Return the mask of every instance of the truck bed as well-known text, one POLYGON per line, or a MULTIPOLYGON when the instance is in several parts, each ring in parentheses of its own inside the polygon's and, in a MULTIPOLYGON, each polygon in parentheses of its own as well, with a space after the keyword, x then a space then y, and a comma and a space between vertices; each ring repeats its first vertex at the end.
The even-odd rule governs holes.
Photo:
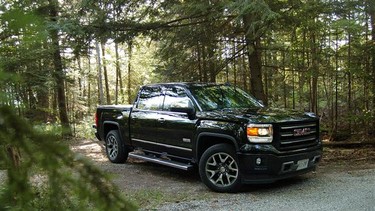
MULTIPOLYGON (((106 131, 102 131, 104 130, 104 125, 108 123, 112 124, 111 125, 115 124, 120 131, 120 133, 124 136, 122 137, 127 143, 125 144, 129 144, 129 115, 132 109, 132 105, 101 105, 97 107, 96 118, 97 124, 96 122, 96 127, 98 132, 97 135, 98 139, 104 141, 106 137, 102 137, 102 134, 106 134, 106 131)), ((108 130, 113 129, 111 128, 107 129, 108 130)))

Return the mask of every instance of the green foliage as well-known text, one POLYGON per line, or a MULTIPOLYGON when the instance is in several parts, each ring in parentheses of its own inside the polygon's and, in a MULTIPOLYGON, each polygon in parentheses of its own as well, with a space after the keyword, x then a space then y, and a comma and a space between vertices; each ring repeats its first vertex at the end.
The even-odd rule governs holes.
MULTIPOLYGON (((12 85, 15 82, 19 79, 12 74, 10 74, 1 70, 1 67, 0 70, 0 90, 4 90, 8 87, 12 85)), ((13 105, 14 102, 11 101, 13 100, 9 95, 9 93, 0 91, 0 105, 5 104, 9 105, 13 105)))
POLYGON ((40 132, 34 129, 25 121, 16 116, 11 108, 4 106, 0 106, 0 138, 2 141, 0 145, 0 166, 6 167, 7 177, 5 184, 1 184, 0 201, 0 210, 131 210, 135 209, 133 205, 124 200, 118 191, 109 180, 107 176, 87 160, 80 155, 75 154, 70 151, 68 147, 54 136, 40 132))
POLYGON ((242 18, 247 15, 251 16, 251 22, 246 32, 252 35, 250 36, 254 38, 264 35, 265 31, 270 29, 269 26, 277 20, 280 16, 277 12, 272 11, 272 10, 267 2, 263 0, 239 0, 241 1, 236 1, 228 4, 228 8, 233 11, 231 12, 237 17, 239 21, 242 21, 242 18))
POLYGON ((94 120, 93 116, 83 118, 78 124, 73 126, 75 130, 75 136, 81 138, 86 138, 88 139, 93 138, 93 134, 95 133, 95 129, 92 126, 93 122, 94 124, 94 120))
POLYGON ((330 113, 328 125, 333 129, 333 121, 338 121, 338 125, 359 124, 365 126, 375 124, 374 115, 368 116, 364 110, 371 110, 375 103, 375 89, 374 28, 371 24, 374 17, 374 1, 344 0, 239 0, 235 1, 183 0, 154 1, 144 0, 107 0, 57 1, 31 0, 21 1, 0 0, 0 69, 14 74, 15 80, 3 75, 5 82, 0 84, 2 93, 0 99, 3 104, 16 106, 18 113, 39 124, 50 122, 54 125, 59 120, 57 96, 54 68, 50 31, 55 29, 58 33, 65 85, 69 119, 80 136, 89 137, 89 131, 84 124, 92 125, 83 118, 93 112, 98 102, 98 61, 93 42, 103 43, 107 51, 101 62, 106 66, 108 74, 109 94, 113 104, 115 95, 118 103, 128 103, 128 94, 132 98, 141 84, 165 81, 206 81, 229 82, 251 93, 251 82, 249 53, 253 49, 247 45, 256 39, 265 92, 271 105, 301 110, 312 109, 312 104, 318 104, 318 113, 330 113), (58 17, 50 17, 51 7, 48 2, 58 3, 58 17), (342 114, 364 118, 341 118, 342 114), (131 53, 127 50, 131 42, 134 48, 131 53), (118 56, 114 52, 114 42, 118 47, 118 56), (118 70, 121 74, 121 79, 117 79, 118 70))

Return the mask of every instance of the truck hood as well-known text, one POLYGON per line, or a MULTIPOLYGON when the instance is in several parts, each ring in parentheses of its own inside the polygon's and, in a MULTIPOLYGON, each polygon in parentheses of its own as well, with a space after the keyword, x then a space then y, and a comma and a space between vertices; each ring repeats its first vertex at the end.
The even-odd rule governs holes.
POLYGON ((254 109, 225 109, 213 111, 205 112, 198 112, 196 117, 203 119, 219 120, 226 121, 235 121, 247 123, 276 123, 296 121, 303 121, 314 120, 318 117, 314 113, 308 112, 301 112, 293 110, 289 110, 272 108, 258 108, 254 109))

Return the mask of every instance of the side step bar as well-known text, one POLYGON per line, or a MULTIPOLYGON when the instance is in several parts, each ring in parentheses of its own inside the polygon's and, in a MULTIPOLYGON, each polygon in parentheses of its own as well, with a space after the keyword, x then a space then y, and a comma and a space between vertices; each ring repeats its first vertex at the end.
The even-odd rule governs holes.
POLYGON ((174 161, 164 159, 146 155, 138 154, 131 152, 130 154, 129 152, 129 157, 142 160, 159 164, 171 167, 176 168, 183 170, 189 170, 194 167, 192 166, 194 165, 182 163, 174 161))

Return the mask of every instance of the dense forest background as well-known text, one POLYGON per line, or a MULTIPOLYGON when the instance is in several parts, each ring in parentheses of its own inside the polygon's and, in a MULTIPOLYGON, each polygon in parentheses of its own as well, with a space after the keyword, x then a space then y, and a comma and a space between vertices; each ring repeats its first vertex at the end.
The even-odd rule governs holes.
POLYGON ((98 104, 131 104, 140 85, 157 82, 182 81, 230 83, 245 90, 272 107, 302 110, 316 112, 321 116, 323 130, 329 138, 337 140, 352 136, 364 138, 375 133, 375 1, 371 0, 212 0, 75 0, 71 1, 57 0, 0 0, 0 104, 14 107, 20 115, 40 124, 60 124, 64 127, 63 134, 69 136, 75 134, 77 125, 91 125, 93 113, 98 104))

